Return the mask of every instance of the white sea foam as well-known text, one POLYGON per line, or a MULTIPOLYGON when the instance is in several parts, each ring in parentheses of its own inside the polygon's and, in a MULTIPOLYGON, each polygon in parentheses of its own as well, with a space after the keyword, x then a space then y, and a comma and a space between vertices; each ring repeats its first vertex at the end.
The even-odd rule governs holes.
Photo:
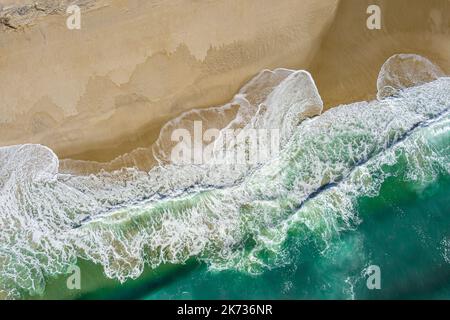
POLYGON ((396 92, 405 88, 419 85, 433 81, 446 75, 441 69, 426 58, 415 54, 396 54, 391 57, 383 64, 377 80, 378 99, 382 99, 396 94, 396 92))
POLYGON ((281 68, 273 70, 264 70, 247 83, 231 101, 225 105, 199 109, 195 109, 185 112, 178 117, 165 124, 161 131, 158 139, 153 147, 153 153, 157 161, 161 164, 171 164, 171 150, 178 141, 172 141, 171 136, 173 131, 179 128, 187 130, 194 136, 194 121, 202 121, 204 130, 211 128, 223 130, 230 129, 242 129, 251 121, 258 109, 259 105, 265 102, 267 97, 275 88, 279 87, 281 82, 287 77, 295 71, 281 68))
POLYGON ((81 257, 102 264, 107 275, 122 280, 138 277, 146 264, 156 267, 165 262, 181 263, 194 256, 217 269, 233 268, 249 272, 259 272, 284 260, 278 258, 289 230, 300 223, 325 241, 344 228, 350 228, 357 217, 353 201, 360 195, 375 195, 386 177, 393 174, 402 175, 404 179, 431 181, 438 172, 449 169, 449 136, 450 78, 440 78, 432 82, 398 91, 396 96, 377 101, 358 103, 336 107, 317 117, 307 118, 321 112, 322 104, 313 80, 307 72, 280 69, 274 72, 264 71, 244 88, 247 101, 256 110, 250 119, 235 118, 237 126, 277 127, 283 130, 283 150, 278 157, 261 166, 231 170, 213 166, 164 166, 155 168, 147 173, 131 168, 109 173, 86 176, 58 174, 58 159, 51 150, 38 144, 0 148, 0 288, 12 297, 22 293, 36 294, 43 293, 47 276, 65 273, 68 266, 81 257), (409 169, 404 172, 394 167, 401 161, 406 162, 409 169))

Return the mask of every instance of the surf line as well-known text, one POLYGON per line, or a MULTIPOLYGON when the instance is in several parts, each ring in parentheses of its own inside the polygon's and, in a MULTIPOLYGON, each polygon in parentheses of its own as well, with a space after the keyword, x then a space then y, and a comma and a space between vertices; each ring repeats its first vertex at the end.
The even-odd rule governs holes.
POLYGON ((203 316, 206 318, 208 318, 210 314, 212 307, 195 306, 195 307, 184 304, 184 306, 182 306, 178 307, 177 314, 180 315, 196 315, 203 316))
POLYGON ((379 152, 374 151, 369 154, 367 158, 364 158, 356 162, 352 168, 346 173, 344 172, 342 176, 335 181, 326 184, 321 186, 314 191, 310 193, 307 197, 298 204, 292 207, 290 210, 294 212, 302 209, 305 203, 317 197, 318 195, 327 190, 338 186, 338 185, 344 181, 359 167, 365 164, 377 156, 382 153, 390 150, 400 143, 404 141, 409 137, 419 128, 426 128, 434 123, 438 122, 445 117, 450 114, 450 106, 438 113, 433 117, 416 123, 412 125, 410 129, 400 136, 397 140, 391 141, 387 143, 384 149, 377 151, 379 152))

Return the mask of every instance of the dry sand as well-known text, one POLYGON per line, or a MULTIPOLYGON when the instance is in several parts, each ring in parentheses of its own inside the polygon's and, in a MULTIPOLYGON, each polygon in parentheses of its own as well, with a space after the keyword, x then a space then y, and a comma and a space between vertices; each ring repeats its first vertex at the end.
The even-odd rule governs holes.
POLYGON ((65 23, 64 9, 68 1, 34 1, 0 0, 4 7, 0 17, 8 16, 7 23, 0 28, 0 145, 39 143, 49 146, 62 158, 91 161, 62 161, 62 170, 90 172, 103 168, 110 170, 132 165, 147 169, 153 164, 149 147, 157 138, 164 123, 187 110, 223 104, 229 101, 241 86, 261 70, 280 67, 310 70, 316 82, 326 107, 375 97, 377 74, 384 61, 394 53, 418 53, 439 64, 446 73, 450 73, 450 2, 446 0, 244 0, 171 0, 92 0, 78 1, 83 8, 81 30, 67 30, 65 23), (378 4, 382 10, 382 30, 366 29, 366 10, 369 4, 378 4))

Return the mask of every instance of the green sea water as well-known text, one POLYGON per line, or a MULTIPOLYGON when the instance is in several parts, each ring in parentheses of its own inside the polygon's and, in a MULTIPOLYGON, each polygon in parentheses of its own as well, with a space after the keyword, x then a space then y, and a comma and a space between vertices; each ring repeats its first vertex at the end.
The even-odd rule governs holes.
MULTIPOLYGON (((154 273, 123 285, 111 282, 111 287, 74 297, 84 299, 267 299, 450 299, 450 212, 450 176, 441 173, 433 183, 424 188, 414 183, 406 183, 400 179, 390 178, 385 181, 376 197, 363 197, 358 200, 358 208, 362 221, 357 228, 344 232, 334 239, 327 249, 314 241, 305 229, 300 227, 291 231, 283 249, 290 258, 289 264, 255 275, 234 271, 211 272, 206 265, 192 260, 182 266, 167 266, 154 273), (381 290, 367 288, 367 275, 363 274, 364 269, 373 264, 379 265, 381 273, 381 290)), ((98 277, 103 277, 98 269, 90 280, 98 283, 98 277)), ((63 292, 57 290, 53 298, 63 292)), ((57 289, 63 287, 59 282, 57 289)))
MULTIPOLYGON (((281 152, 267 162, 250 168, 206 167, 158 167, 148 172, 126 169, 116 172, 85 176, 58 174, 58 157, 49 149, 35 144, 0 148, 0 281, 0 294, 10 298, 56 299, 418 299, 450 298, 450 78, 444 77, 409 88, 403 88, 393 95, 370 101, 339 106, 317 115, 321 100, 312 78, 306 71, 283 71, 285 78, 266 99, 275 108, 256 112, 252 124, 283 125, 281 152), (379 272, 380 288, 370 288, 368 270, 375 266, 379 272), (71 289, 67 284, 74 266, 79 268, 80 288, 71 289)), ((267 73, 256 79, 267 80, 267 73)))
MULTIPOLYGON (((256 271, 251 263, 241 266, 231 265, 218 270, 211 267, 211 261, 191 257, 185 263, 162 265, 155 269, 149 268, 137 279, 121 284, 112 280, 98 281, 103 278, 102 270, 88 263, 82 268, 84 275, 88 272, 92 286, 102 288, 83 293, 78 293, 72 298, 89 299, 450 299, 450 176, 447 168, 450 147, 449 114, 445 113, 424 126, 416 128, 389 147, 363 163, 358 164, 340 183, 332 184, 305 200, 302 205, 294 210, 285 207, 280 215, 284 217, 310 217, 305 220, 295 218, 287 229, 286 235, 271 248, 270 241, 254 253, 257 241, 248 237, 244 242, 245 248, 239 248, 246 254, 239 256, 247 262, 253 258, 256 262, 256 271), (364 272, 371 264, 380 267, 381 289, 369 289, 367 285, 368 275, 364 272), (342 216, 349 215, 351 210, 352 218, 344 222, 342 216), (332 219, 335 209, 340 216, 336 220, 332 219), (341 205, 328 205, 337 199, 341 205), (347 198, 352 198, 351 205, 345 204, 347 198), (360 188, 364 183, 368 184, 362 193, 360 188), (361 179, 362 173, 368 174, 365 179, 361 179), (313 215, 318 211, 321 217, 313 215), (266 265, 259 269, 262 262, 266 265)), ((56 297, 61 294, 62 283, 60 279, 55 285, 49 284, 46 297, 56 297)), ((206 191, 190 200, 188 206, 202 200, 207 194, 216 191, 206 191)), ((337 140, 347 137, 345 130, 337 140)), ((279 236, 277 225, 274 235, 279 236)))
POLYGON ((447 174, 439 177, 437 181, 423 190, 418 191, 413 183, 408 184, 393 178, 386 181, 383 185, 378 196, 371 198, 365 197, 358 200, 358 210, 363 221, 355 230, 346 231, 333 240, 326 252, 322 254, 322 248, 309 240, 303 229, 292 230, 285 245, 286 254, 292 258, 288 265, 267 271, 260 275, 252 276, 233 271, 211 272, 203 265, 194 265, 190 272, 158 289, 150 290, 140 298, 151 299, 351 299, 450 299, 449 237, 450 223, 450 199, 449 195, 450 180, 447 174), (368 265, 379 265, 381 272, 381 290, 369 290, 366 285, 367 277, 361 273, 368 265))
POLYGON ((450 299, 450 195, 450 178, 448 174, 440 174, 433 183, 425 187, 413 182, 406 182, 398 178, 389 178, 383 184, 378 195, 374 197, 363 197, 358 200, 358 209, 362 222, 355 228, 342 233, 332 241, 326 251, 321 245, 314 241, 308 231, 300 226, 291 230, 288 238, 283 246, 284 254, 290 258, 287 265, 268 270, 257 276, 235 271, 225 271, 215 272, 208 270, 206 265, 192 261, 177 270, 173 270, 170 276, 160 276, 160 282, 148 280, 140 284, 131 285, 127 288, 107 290, 91 297, 99 298, 154 299, 450 299), (379 265, 381 273, 381 290, 367 288, 367 276, 362 271, 370 265, 379 265))

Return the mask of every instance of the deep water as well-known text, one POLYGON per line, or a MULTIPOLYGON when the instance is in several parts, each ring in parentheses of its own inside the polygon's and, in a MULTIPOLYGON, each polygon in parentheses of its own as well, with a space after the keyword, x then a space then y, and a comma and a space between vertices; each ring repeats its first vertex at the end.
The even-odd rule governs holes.
POLYGON ((344 232, 332 242, 331 246, 324 254, 320 245, 313 241, 309 241, 302 229, 292 230, 285 246, 286 254, 292 258, 292 264, 270 270, 256 276, 250 276, 236 271, 210 272, 205 266, 197 265, 189 272, 155 290, 151 290, 141 297, 147 299, 333 299, 448 299, 450 295, 450 213, 450 179, 448 175, 441 175, 435 182, 422 190, 417 190, 415 183, 405 183, 394 178, 388 178, 383 185, 378 196, 361 198, 358 202, 358 208, 362 221, 357 228, 344 232), (362 273, 368 265, 379 265, 381 272, 381 290, 369 290, 366 285, 367 276, 362 273))
POLYGON ((424 188, 393 178, 387 178, 376 197, 364 197, 358 200, 358 210, 362 220, 357 228, 343 232, 324 250, 323 245, 314 240, 305 228, 300 227, 291 231, 283 249, 290 260, 287 265, 268 270, 259 275, 249 275, 245 273, 230 270, 217 272, 210 271, 206 265, 192 260, 182 266, 167 266, 149 278, 145 277, 93 293, 78 297, 84 299, 92 298, 101 299, 448 299, 450 295, 450 212, 450 176, 442 174, 431 184, 424 188), (368 276, 364 274, 365 267, 376 264, 381 268, 381 290, 369 290, 366 284, 368 276))

